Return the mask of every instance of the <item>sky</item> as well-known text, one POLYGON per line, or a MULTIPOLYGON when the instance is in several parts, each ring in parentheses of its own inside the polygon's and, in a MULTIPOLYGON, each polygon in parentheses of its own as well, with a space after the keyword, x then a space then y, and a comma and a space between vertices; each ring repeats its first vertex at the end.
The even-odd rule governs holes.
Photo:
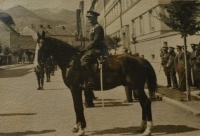
MULTIPOLYGON (((26 8, 29 9, 36 9, 45 8, 49 8, 56 11, 58 9, 66 9, 74 11, 79 8, 79 2, 82 0, 0 0, 0 9, 6 10, 17 5, 21 5, 26 8)), ((87 9, 88 11, 91 4, 91 0, 84 0, 85 6, 85 12, 87 9)))

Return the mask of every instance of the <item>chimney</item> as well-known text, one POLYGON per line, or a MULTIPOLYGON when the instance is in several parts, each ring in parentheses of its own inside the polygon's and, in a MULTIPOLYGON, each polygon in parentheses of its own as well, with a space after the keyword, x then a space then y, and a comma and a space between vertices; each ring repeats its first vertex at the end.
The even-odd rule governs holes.
POLYGON ((46 26, 50 29, 52 27, 49 25, 46 26))
POLYGON ((65 26, 62 26, 62 29, 65 29, 65 26))
POLYGON ((40 28, 43 28, 43 25, 40 25, 40 28))

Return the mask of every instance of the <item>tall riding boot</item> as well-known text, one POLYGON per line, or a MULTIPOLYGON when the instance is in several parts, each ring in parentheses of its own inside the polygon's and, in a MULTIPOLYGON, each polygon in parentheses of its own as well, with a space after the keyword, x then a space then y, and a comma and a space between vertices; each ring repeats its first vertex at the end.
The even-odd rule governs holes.
POLYGON ((83 74, 85 74, 87 78, 87 82, 83 87, 83 88, 88 89, 93 89, 94 88, 94 84, 93 71, 92 67, 88 64, 87 64, 83 66, 84 71, 82 72, 86 72, 83 74))

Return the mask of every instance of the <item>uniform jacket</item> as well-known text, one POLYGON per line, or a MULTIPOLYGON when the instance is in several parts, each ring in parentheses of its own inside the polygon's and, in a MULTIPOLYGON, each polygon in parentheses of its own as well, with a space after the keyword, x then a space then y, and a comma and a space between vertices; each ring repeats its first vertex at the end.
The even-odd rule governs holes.
POLYGON ((167 52, 165 53, 163 53, 162 58, 162 65, 165 66, 167 65, 169 58, 169 53, 167 52))
POLYGON ((174 61, 176 54, 174 51, 172 52, 170 52, 169 55, 169 59, 167 63, 167 67, 171 68, 174 67, 174 61))
MULTIPOLYGON (((185 61, 184 52, 182 51, 178 53, 175 58, 174 63, 178 70, 179 69, 185 69, 185 61)), ((191 53, 187 51, 187 55, 188 65, 189 63, 189 59, 191 55, 191 53)))
POLYGON ((97 23, 95 24, 92 26, 91 25, 89 37, 90 43, 84 47, 84 50, 88 51, 89 50, 94 49, 101 50, 105 48, 105 46, 103 42, 104 40, 104 31, 102 27, 97 23))

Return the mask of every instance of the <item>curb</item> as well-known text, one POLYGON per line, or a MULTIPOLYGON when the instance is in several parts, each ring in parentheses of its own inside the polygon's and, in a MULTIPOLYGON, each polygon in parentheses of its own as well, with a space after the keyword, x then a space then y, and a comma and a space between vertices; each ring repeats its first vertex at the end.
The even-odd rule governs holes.
POLYGON ((14 65, 10 65, 0 66, 0 70, 10 69, 11 68, 18 67, 26 65, 27 64, 16 64, 14 65))
POLYGON ((197 110, 186 105, 181 102, 179 102, 170 98, 163 96, 162 94, 156 93, 158 96, 162 97, 162 100, 166 102, 175 106, 176 106, 182 110, 186 111, 187 113, 193 115, 197 117, 198 116, 200 116, 200 111, 197 110))

